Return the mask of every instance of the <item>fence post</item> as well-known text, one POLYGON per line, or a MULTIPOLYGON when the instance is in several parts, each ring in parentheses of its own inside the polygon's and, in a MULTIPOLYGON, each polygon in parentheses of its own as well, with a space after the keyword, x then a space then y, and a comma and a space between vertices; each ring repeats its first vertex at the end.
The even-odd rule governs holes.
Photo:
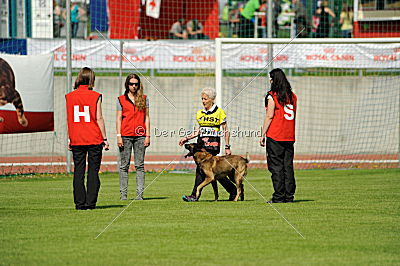
MULTIPOLYGON (((67 76, 66 89, 66 93, 70 92, 72 88, 72 72, 71 51, 71 9, 70 7, 71 3, 70 1, 66 1, 66 56, 67 54, 66 61, 66 72, 67 76)), ((71 151, 69 151, 68 146, 69 142, 68 133, 67 133, 66 142, 67 146, 66 163, 66 169, 67 173, 71 173, 71 151)), ((65 132, 69 132, 68 131, 67 129, 68 125, 66 123, 66 128, 65 132)))

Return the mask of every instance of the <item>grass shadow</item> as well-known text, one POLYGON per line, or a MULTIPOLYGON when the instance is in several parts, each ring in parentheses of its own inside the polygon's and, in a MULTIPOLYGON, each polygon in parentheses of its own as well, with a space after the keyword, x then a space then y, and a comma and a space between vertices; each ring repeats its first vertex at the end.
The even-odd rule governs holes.
POLYGON ((162 197, 144 197, 144 200, 160 200, 167 199, 170 197, 164 197, 166 196, 162 197))
POLYGON ((305 200, 294 200, 294 203, 305 202, 311 202, 316 200, 307 199, 303 199, 305 200))
MULTIPOLYGON (((201 202, 235 202, 227 199, 225 199, 219 200, 221 199, 217 200, 219 201, 211 200, 198 200, 201 202)), ((251 200, 249 200, 245 199, 244 201, 252 202, 253 201, 257 201, 253 199, 251 200)), ((240 200, 236 201, 239 202, 243 202, 240 200)))
MULTIPOLYGON (((144 201, 151 200, 162 200, 170 198, 168 197, 144 197, 143 199, 144 201)), ((136 198, 132 198, 128 200, 131 200, 129 201, 136 200, 136 198)))
POLYGON ((96 206, 96 209, 101 209, 116 208, 121 208, 126 206, 121 204, 120 204, 118 205, 110 205, 96 206))

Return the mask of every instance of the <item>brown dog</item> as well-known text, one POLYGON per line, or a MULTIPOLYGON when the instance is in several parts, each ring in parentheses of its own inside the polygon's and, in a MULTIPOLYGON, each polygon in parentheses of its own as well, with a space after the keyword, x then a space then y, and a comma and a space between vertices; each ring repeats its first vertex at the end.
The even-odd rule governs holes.
POLYGON ((185 144, 185 148, 189 150, 189 152, 185 157, 193 156, 194 160, 203 173, 205 178, 203 182, 197 187, 196 198, 199 198, 201 193, 202 188, 211 183, 212 183, 216 200, 218 200, 218 192, 216 180, 220 178, 224 178, 228 176, 231 181, 234 182, 237 188, 237 194, 234 201, 237 201, 240 195, 241 200, 244 201, 244 192, 243 181, 247 173, 247 163, 250 161, 247 153, 245 158, 237 155, 215 156, 207 152, 204 148, 200 148, 195 142, 191 144, 185 144))
MULTIPOLYGON (((15 78, 14 73, 11 67, 4 59, 0 58, 0 106, 7 105, 5 104, 11 103, 15 106, 18 120, 21 125, 25 127, 29 124, 24 114, 24 110, 21 97, 19 93, 15 88, 15 78)), ((0 122, 3 122, 3 118, 0 116, 0 122)))

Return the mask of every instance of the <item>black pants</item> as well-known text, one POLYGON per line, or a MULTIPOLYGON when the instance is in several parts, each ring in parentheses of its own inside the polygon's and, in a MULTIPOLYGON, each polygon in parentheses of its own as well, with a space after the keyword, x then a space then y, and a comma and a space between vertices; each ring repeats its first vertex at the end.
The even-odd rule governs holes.
MULTIPOLYGON (((219 178, 218 181, 231 196, 229 197, 236 196, 237 192, 237 190, 236 185, 227 178, 219 178)), ((195 183, 192 192, 191 196, 196 196, 197 188, 204 180, 205 178, 199 166, 197 166, 196 169, 196 174, 195 183)), ((218 151, 214 152, 208 151, 210 153, 214 156, 215 156, 219 153, 218 151)))
POLYGON ((99 172, 102 156, 102 145, 80 145, 78 146, 71 146, 73 155, 74 165, 74 173, 73 186, 74 202, 77 209, 83 208, 85 207, 94 208, 96 205, 98 194, 100 187, 100 181, 98 173, 99 172), (87 190, 85 187, 84 181, 85 177, 86 161, 86 156, 88 159, 87 190))
POLYGON ((293 163, 294 155, 294 141, 276 141, 268 137, 266 143, 267 158, 268 168, 272 175, 271 177, 274 189, 274 192, 272 196, 272 201, 293 201, 296 188, 294 173, 293 163))
POLYGON ((244 17, 240 14, 239 31, 239 37, 244 38, 254 38, 254 23, 250 20, 244 17))

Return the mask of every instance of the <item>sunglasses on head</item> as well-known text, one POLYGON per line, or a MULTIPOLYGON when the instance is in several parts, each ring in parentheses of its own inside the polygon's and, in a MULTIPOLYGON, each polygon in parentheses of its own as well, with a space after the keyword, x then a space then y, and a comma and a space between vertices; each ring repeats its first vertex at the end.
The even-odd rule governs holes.
POLYGON ((131 86, 136 85, 134 86, 139 86, 139 85, 138 81, 137 83, 133 83, 129 82, 128 85, 131 86))

